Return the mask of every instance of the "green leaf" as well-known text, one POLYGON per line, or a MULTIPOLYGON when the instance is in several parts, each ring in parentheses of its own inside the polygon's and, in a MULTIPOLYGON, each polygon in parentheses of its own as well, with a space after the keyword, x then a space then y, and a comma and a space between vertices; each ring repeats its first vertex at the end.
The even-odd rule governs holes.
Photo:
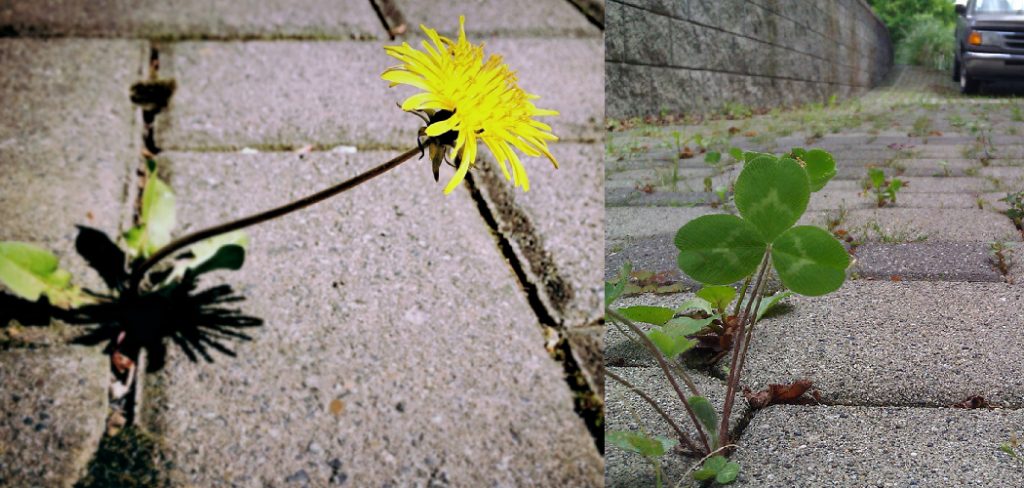
POLYGON ((713 311, 712 304, 702 298, 696 297, 685 301, 674 311, 677 313, 683 313, 689 310, 699 310, 711 315, 713 311))
POLYGON ((710 402, 705 397, 699 396, 690 396, 687 401, 697 418, 703 426, 711 439, 717 439, 718 435, 718 416, 710 402))
POLYGON ((882 169, 874 168, 869 168, 868 173, 871 184, 876 188, 880 188, 884 185, 885 181, 885 175, 882 169))
POLYGON ((720 285, 705 286, 696 293, 697 296, 711 303, 714 308, 720 312, 724 312, 735 297, 736 293, 735 289, 730 286, 720 285))
POLYGON ((755 226, 760 232, 765 242, 771 242, 780 234, 795 224, 803 214, 809 201, 810 191, 809 182, 806 171, 795 160, 787 158, 777 159, 773 157, 758 157, 746 165, 736 181, 734 198, 736 206, 743 218, 755 226))
POLYGON ((127 246, 133 255, 149 256, 171 241, 171 233, 175 225, 175 197, 169 186, 157 177, 155 173, 150 175, 143 190, 139 225, 125 232, 124 237, 127 246))
POLYGON ((893 178, 890 182, 889 189, 891 190, 893 197, 893 201, 895 201, 895 193, 899 191, 903 187, 904 181, 898 178, 893 178))
POLYGON ((826 151, 819 149, 813 149, 804 153, 799 157, 805 163, 805 169, 809 179, 811 192, 816 192, 820 190, 837 174, 835 161, 832 155, 826 151))
POLYGON ((744 152, 740 148, 736 147, 731 147, 728 151, 730 156, 735 160, 740 161, 744 160, 744 152))
POLYGON ((716 151, 708 151, 705 156, 705 162, 711 164, 717 164, 721 159, 721 153, 716 151))
POLYGON ((747 151, 743 153, 743 159, 745 163, 749 163, 754 160, 760 157, 769 157, 774 159, 776 157, 769 153, 765 153, 753 151, 747 151))
POLYGON ((846 269, 849 265, 849 256, 843 246, 833 236, 823 229, 812 226, 798 226, 787 231, 778 237, 773 244, 772 249, 773 263, 783 284, 792 291, 803 295, 814 296, 827 294, 839 288, 845 279, 846 269))
POLYGON ((644 434, 636 432, 616 431, 608 431, 605 436, 606 440, 612 444, 624 450, 631 452, 638 453, 646 457, 660 457, 677 444, 678 441, 664 437, 659 436, 655 437, 650 437, 644 434))
POLYGON ((664 307, 638 305, 619 309, 618 312, 631 320, 635 322, 642 322, 657 325, 662 325, 672 318, 676 314, 674 310, 664 307))
POLYGON ((679 229, 675 238, 675 244, 680 250, 678 261, 681 270, 694 279, 706 284, 728 284, 733 283, 753 273, 759 264, 766 249, 766 245, 756 227, 741 218, 726 214, 714 214, 700 217, 689 222, 679 229))
POLYGON ((740 465, 735 462, 728 462, 717 474, 715 477, 716 482, 724 485, 733 483, 737 478, 740 471, 740 465))
POLYGON ((631 263, 625 262, 616 281, 605 283, 605 306, 608 306, 620 297, 624 291, 628 282, 628 278, 631 272, 631 263))
POLYGON ((78 287, 71 283, 71 273, 59 267, 58 257, 46 250, 24 242, 0 242, 0 281, 16 295, 32 302, 37 301, 42 295, 46 295, 52 305, 62 308, 76 307, 90 300, 78 287))
POLYGON ((721 455, 715 455, 705 461, 701 468, 694 473, 694 477, 696 480, 703 481, 715 478, 718 473, 727 466, 727 461, 725 457, 721 455))
POLYGON ((194 257, 188 267, 194 271, 197 275, 218 269, 236 270, 241 268, 244 262, 245 250, 248 244, 248 237, 242 230, 216 236, 200 242, 191 247, 191 251, 194 257))
POLYGON ((654 328, 646 334, 648 338, 667 358, 674 359, 694 346, 696 343, 688 339, 683 335, 676 335, 662 328, 654 328))
POLYGON ((674 336, 687 336, 692 335, 707 327, 713 320, 720 316, 716 315, 705 319, 695 319, 688 317, 680 317, 674 318, 666 323, 663 328, 666 332, 674 336))
POLYGON ((764 314, 768 312, 782 300, 794 294, 791 290, 786 290, 775 294, 770 297, 762 299, 762 300, 756 314, 756 319, 760 320, 764 314))

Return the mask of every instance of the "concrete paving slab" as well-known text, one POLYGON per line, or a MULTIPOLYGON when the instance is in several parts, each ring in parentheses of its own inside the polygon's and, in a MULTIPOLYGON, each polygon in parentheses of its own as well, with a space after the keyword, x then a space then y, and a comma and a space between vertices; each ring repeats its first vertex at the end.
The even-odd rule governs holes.
MULTIPOLYGON (((206 486, 222 482, 253 487, 303 481, 313 486, 327 485, 332 478, 356 485, 596 485, 603 478, 603 462, 581 419, 573 411, 573 402, 560 365, 548 355, 537 319, 467 191, 461 189, 446 198, 424 162, 413 162, 315 208, 251 229, 251 249, 244 270, 224 276, 248 297, 242 309, 266 320, 253 342, 237 345, 238 356, 209 364, 189 364, 179 352, 147 390, 150 424, 166 438, 178 483, 206 486)), ((188 230, 264 208, 391 158, 391 151, 339 156, 334 154, 165 154, 188 230)))
POLYGON ((1024 347, 1024 333, 1019 325, 1024 298, 1021 288, 998 283, 856 281, 847 281, 839 291, 823 297, 790 297, 791 311, 762 321, 756 330, 744 372, 744 381, 756 390, 770 383, 782 383, 804 378, 812 379, 825 403, 901 406, 948 406, 979 394, 994 404, 1017 408, 1024 404, 1024 364, 1014 352, 1024 347))
POLYGON ((485 157, 480 166, 471 176, 489 213, 494 220, 497 229, 515 256, 530 288, 545 309, 545 321, 562 328, 571 344, 573 354, 586 375, 593 391, 603 391, 600 327, 593 326, 604 317, 601 257, 604 250, 604 204, 601 190, 603 177, 602 146, 565 143, 552 145, 552 150, 561 163, 557 170, 545 159, 536 159, 528 171, 532 190, 524 192, 514 188, 504 178, 490 157, 485 157))
POLYGON ((105 429, 109 363, 106 356, 96 349, 61 346, 35 350, 23 349, 0 351, 0 448, 0 486, 39 486, 70 487, 79 479, 97 447, 105 429))
MULTIPOLYGON (((400 110, 395 104, 416 91, 405 87, 388 88, 388 83, 378 78, 385 69, 397 63, 382 50, 393 42, 291 42, 225 43, 187 42, 173 44, 161 57, 161 75, 176 79, 178 87, 167 112, 158 119, 157 143, 167 150, 213 150, 251 148, 299 148, 310 144, 325 147, 344 145, 365 149, 408 148, 415 144, 421 120, 400 110)), ((521 88, 541 96, 538 106, 560 111, 562 115, 545 120, 564 141, 595 141, 603 136, 603 119, 602 50, 600 39, 478 39, 473 42, 486 41, 487 53, 500 53, 518 74, 521 88)))
POLYGON ((553 144, 552 149, 561 163, 557 170, 546 160, 537 158, 528 170, 532 188, 528 193, 512 188, 489 156, 485 167, 473 175, 484 195, 491 212, 498 221, 498 229, 510 242, 516 255, 529 269, 531 282, 536 286, 548 309, 559 323, 569 328, 589 325, 603 317, 601 275, 601 258, 604 248, 604 231, 603 227, 604 207, 602 196, 603 166, 600 159, 601 145, 553 144))
POLYGON ((674 235, 682 225, 700 216, 711 214, 722 213, 722 211, 705 207, 672 207, 624 208, 606 208, 605 225, 606 245, 612 245, 626 241, 629 242, 648 237, 660 235, 674 235))
POLYGON ((0 118, 6 122, 0 126, 0 223, 0 240, 27 241, 51 250, 59 256, 62 264, 83 285, 100 289, 102 282, 75 252, 76 225, 92 226, 116 236, 124 215, 133 211, 125 201, 125 193, 139 158, 141 128, 136 121, 136 112, 128 96, 129 85, 140 77, 149 55, 144 42, 93 40, 38 40, 9 38, 0 40, 0 65, 18 68, 0 70, 0 118))
POLYGON ((665 191, 657 190, 649 192, 641 188, 609 188, 606 184, 605 191, 606 206, 611 207, 615 206, 624 207, 651 207, 655 206, 668 207, 687 207, 704 206, 710 202, 717 203, 718 199, 714 193, 699 192, 695 193, 679 191, 665 191))
POLYGON ((21 36, 124 37, 173 40, 187 38, 217 39, 264 38, 362 39, 385 38, 387 33, 368 0, 291 0, 215 2, 192 0, 169 2, 154 0, 12 0, 0 5, 0 31, 21 36))
MULTIPOLYGON (((925 208, 884 207, 880 209, 853 209, 848 211, 842 226, 858 240, 867 242, 904 243, 925 241, 988 242, 999 240, 1019 241, 1019 233, 1005 216, 988 210, 949 208, 942 209, 925 208)), ((834 212, 806 212, 799 223, 823 226, 829 218, 834 218, 834 212)))
POLYGON ((436 29, 457 29, 459 15, 467 16, 466 31, 469 36, 488 36, 599 37, 602 31, 590 22, 583 13, 569 2, 564 0, 460 0, 440 3, 409 0, 396 0, 395 3, 405 18, 412 33, 419 33, 418 25, 423 24, 436 29))
POLYGON ((606 251, 605 274, 605 279, 610 280, 617 276, 623 265, 629 262, 634 270, 644 270, 662 274, 665 278, 674 281, 689 281, 678 268, 677 259, 679 252, 674 243, 675 234, 661 234, 636 240, 626 245, 618 243, 615 248, 606 251))
MULTIPOLYGON (((900 177, 906 185, 900 191, 897 196, 897 201, 901 195, 917 192, 936 193, 983 193, 997 190, 990 181, 984 178, 976 177, 900 177)), ((862 179, 853 179, 851 180, 834 180, 829 183, 826 191, 843 190, 841 191, 861 190, 863 184, 862 179)))
POLYGON ((958 281, 979 282, 1002 282, 1006 279, 994 266, 990 259, 990 244, 980 242, 959 242, 928 241, 908 244, 890 244, 868 243, 856 248, 856 262, 852 271, 860 278, 915 280, 958 281))
POLYGON ((868 177, 868 167, 877 167, 890 177, 959 177, 966 176, 980 166, 976 161, 954 160, 950 161, 938 159, 931 160, 927 159, 894 160, 887 168, 884 161, 880 162, 868 160, 845 161, 837 167, 837 174, 835 178, 837 181, 845 179, 864 180, 868 177))
MULTIPOLYGON (((979 209, 978 197, 971 194, 961 193, 935 193, 917 192, 898 195, 899 208, 921 208, 944 209, 950 208, 963 209, 979 209)), ((840 208, 855 209, 877 209, 877 199, 873 195, 851 190, 834 190, 830 188, 821 192, 813 193, 808 205, 808 211, 835 210, 840 208)))
MULTIPOLYGON (((632 391, 616 382, 609 381, 606 407, 608 412, 607 431, 616 430, 636 432, 642 430, 649 434, 678 439, 675 430, 664 421, 650 405, 632 391)), ((654 399, 661 407, 695 442, 699 442, 699 437, 677 395, 665 378, 660 367, 636 367, 632 368, 608 368, 613 372, 622 377, 654 399)), ((654 473, 649 463, 637 454, 626 452, 613 446, 608 448, 606 460, 605 487, 654 486, 654 473)), ((699 372, 690 370, 689 374, 700 391, 720 414, 725 395, 724 381, 709 377, 699 372)), ((699 459, 683 456, 677 451, 666 456, 666 467, 672 485, 682 476, 682 472, 699 459)), ((736 427, 750 411, 741 394, 737 394, 731 416, 731 425, 736 427)), ((686 388, 681 379, 680 386, 686 388)))
POLYGON ((735 486, 766 487, 867 486, 1010 486, 1022 476, 1020 463, 997 449, 1013 434, 1019 436, 1024 429, 1024 412, 1017 410, 970 410, 937 408, 881 408, 842 406, 774 406, 757 413, 744 432, 739 449, 733 459, 743 466, 735 486))

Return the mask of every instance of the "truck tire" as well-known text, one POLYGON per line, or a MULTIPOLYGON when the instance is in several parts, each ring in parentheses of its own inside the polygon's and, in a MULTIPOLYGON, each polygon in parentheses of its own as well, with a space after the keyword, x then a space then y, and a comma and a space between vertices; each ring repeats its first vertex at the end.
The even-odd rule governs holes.
POLYGON ((960 84, 960 92, 963 94, 974 94, 978 92, 980 81, 973 79, 967 74, 965 66, 961 65, 960 70, 959 82, 960 84))
POLYGON ((958 58, 954 57, 954 60, 952 72, 952 79, 955 83, 960 81, 960 63, 958 58))

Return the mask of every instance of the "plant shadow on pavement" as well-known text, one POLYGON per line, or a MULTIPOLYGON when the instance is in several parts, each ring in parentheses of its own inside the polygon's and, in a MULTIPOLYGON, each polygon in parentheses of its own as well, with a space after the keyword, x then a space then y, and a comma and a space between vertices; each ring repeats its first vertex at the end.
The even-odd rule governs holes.
POLYGON ((14 321, 24 326, 49 326, 55 319, 72 326, 84 327, 89 330, 71 340, 72 344, 95 345, 107 342, 105 353, 117 352, 136 359, 141 350, 147 351, 147 371, 159 371, 166 363, 168 342, 176 344, 192 362, 197 362, 201 358, 208 362, 214 362, 213 350, 235 358, 231 342, 252 340, 247 330, 264 325, 262 319, 245 314, 230 306, 246 299, 227 284, 200 289, 197 278, 189 275, 177 285, 149 293, 136 295, 121 293, 128 278, 123 252, 101 231, 81 226, 76 246, 79 253, 99 274, 110 289, 107 293, 86 290, 97 302, 68 310, 51 305, 45 296, 34 302, 4 292, 0 293, 0 324, 6 327, 14 321))

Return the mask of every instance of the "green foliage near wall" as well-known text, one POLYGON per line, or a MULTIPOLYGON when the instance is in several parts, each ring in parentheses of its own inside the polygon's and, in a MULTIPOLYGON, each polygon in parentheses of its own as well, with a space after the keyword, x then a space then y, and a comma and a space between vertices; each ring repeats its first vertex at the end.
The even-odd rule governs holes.
POLYGON ((917 20, 905 37, 896 45, 896 59, 898 63, 919 65, 933 68, 942 71, 949 71, 952 67, 956 43, 954 37, 954 25, 944 23, 937 19, 922 14, 913 18, 917 20))
POLYGON ((867 0, 875 12, 887 26, 894 44, 897 44, 907 36, 916 24, 920 23, 920 16, 933 18, 946 25, 952 25, 955 21, 956 15, 954 9, 954 2, 950 0, 867 0))

